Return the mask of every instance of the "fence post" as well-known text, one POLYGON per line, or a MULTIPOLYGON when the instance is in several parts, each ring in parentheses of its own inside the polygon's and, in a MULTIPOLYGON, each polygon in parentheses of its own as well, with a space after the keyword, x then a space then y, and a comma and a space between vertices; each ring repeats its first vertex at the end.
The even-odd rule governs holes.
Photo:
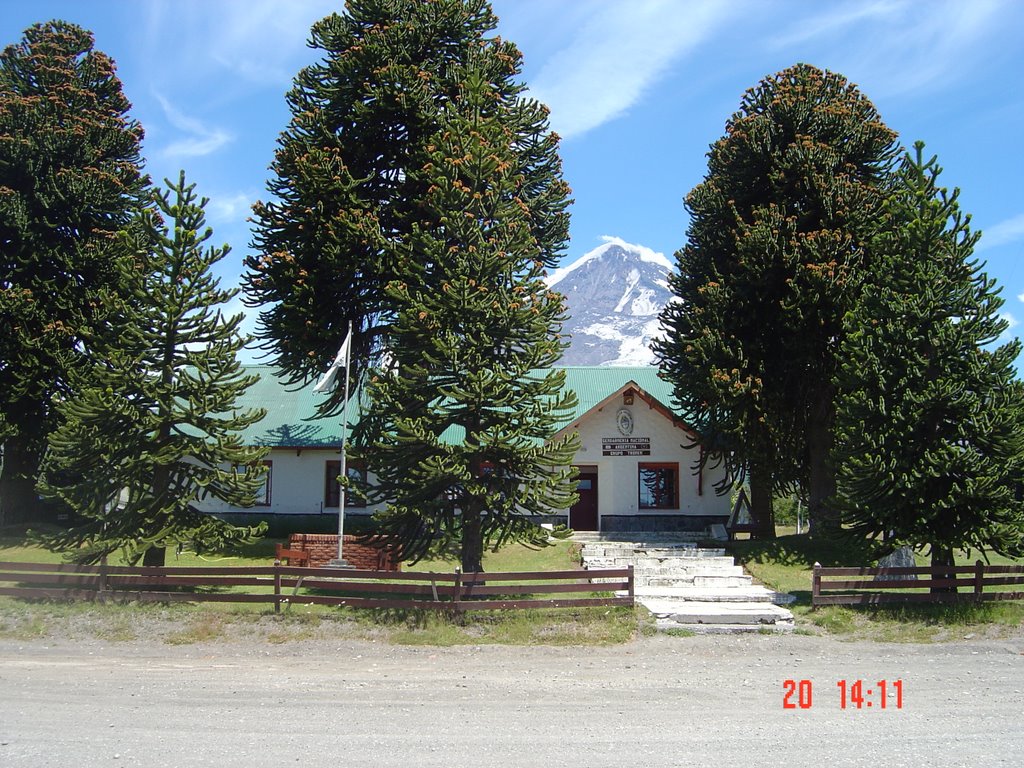
POLYGON ((108 589, 108 572, 107 574, 108 562, 107 556, 105 553, 101 559, 100 564, 98 594, 100 602, 105 602, 105 594, 108 589))
POLYGON ((821 565, 819 562, 815 562, 813 566, 812 579, 812 611, 817 607, 817 600, 820 596, 821 588, 821 565))
POLYGON ((281 563, 280 559, 275 559, 274 566, 274 607, 275 613, 280 613, 281 595, 281 576, 280 571, 281 563))
POLYGON ((454 577, 454 592, 453 590, 454 608, 455 614, 458 615, 461 610, 460 599, 461 601, 462 579, 461 569, 457 568, 456 567, 454 577))
POLYGON ((631 604, 635 605, 635 595, 634 572, 634 565, 629 563, 628 568, 628 578, 627 576, 628 584, 627 589, 631 604))
POLYGON ((984 584, 983 580, 984 574, 984 563, 980 559, 976 561, 975 568, 974 589, 975 599, 980 602, 983 600, 983 588, 984 584))

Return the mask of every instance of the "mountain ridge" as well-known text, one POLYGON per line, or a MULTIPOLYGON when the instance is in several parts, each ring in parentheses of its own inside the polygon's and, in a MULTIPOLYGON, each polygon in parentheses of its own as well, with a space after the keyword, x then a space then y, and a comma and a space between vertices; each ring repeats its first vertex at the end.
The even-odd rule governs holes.
POLYGON ((563 333, 570 337, 570 345, 559 364, 568 366, 631 366, 656 364, 650 343, 661 335, 659 315, 672 296, 667 280, 674 268, 667 256, 644 246, 630 243, 616 237, 604 237, 604 243, 566 266, 554 270, 547 278, 548 285, 566 296, 569 318, 563 327, 563 333))

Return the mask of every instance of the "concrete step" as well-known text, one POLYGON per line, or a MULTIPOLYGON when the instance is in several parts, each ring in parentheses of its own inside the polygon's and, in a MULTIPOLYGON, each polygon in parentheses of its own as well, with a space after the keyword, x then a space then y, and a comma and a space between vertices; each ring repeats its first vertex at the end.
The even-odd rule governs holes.
POLYGON ((691 586, 697 588, 739 588, 752 585, 752 579, 749 575, 739 576, 727 576, 699 575, 689 576, 681 575, 675 576, 635 577, 635 584, 653 587, 672 587, 691 586))
POLYGON ((670 573, 674 572, 697 573, 702 572, 724 574, 744 574, 742 567, 735 564, 732 558, 709 558, 705 560, 687 560, 683 561, 661 560, 655 558, 631 560, 623 558, 584 558, 583 565, 587 568, 624 568, 632 565, 637 573, 670 573))
POLYGON ((656 587, 648 585, 635 586, 634 592, 637 600, 652 599, 679 602, 720 602, 773 603, 777 605, 788 605, 795 601, 795 597, 791 594, 776 592, 761 585, 751 585, 747 587, 725 587, 715 588, 684 586, 670 587, 656 587))
POLYGON ((592 569, 633 567, 635 599, 654 614, 658 629, 701 633, 766 632, 790 632, 794 624, 792 614, 781 606, 796 599, 753 584, 753 580, 723 549, 698 547, 691 544, 656 544, 632 541, 612 542, 603 540, 585 543, 580 554, 584 567, 592 569))
POLYGON ((669 633, 675 632, 680 633, 701 635, 738 634, 782 634, 791 633, 795 627, 791 624, 778 623, 765 625, 725 624, 692 624, 684 625, 669 619, 657 619, 655 623, 656 632, 669 633))
POLYGON ((790 611, 770 603, 751 603, 681 602, 670 600, 645 598, 640 601, 655 617, 659 629, 681 629, 703 632, 765 631, 790 631, 793 627, 793 617, 790 611))
POLYGON ((643 552, 615 551, 608 552, 594 551, 581 552, 581 558, 585 561, 596 559, 605 560, 616 560, 624 563, 647 562, 656 562, 686 564, 691 563, 719 562, 733 564, 733 558, 718 554, 687 555, 657 554, 643 552))
POLYGON ((753 581, 752 576, 742 573, 742 568, 740 568, 740 575, 719 575, 712 573, 700 574, 694 576, 694 587, 740 587, 752 585, 753 581))
POLYGON ((702 548, 693 546, 683 547, 647 547, 631 545, 626 546, 618 545, 611 546, 604 544, 586 545, 582 548, 581 555, 587 557, 591 556, 606 557, 651 557, 681 559, 703 559, 711 557, 725 557, 724 549, 716 548, 702 548))
POLYGON ((593 542, 634 542, 680 544, 694 544, 708 539, 707 532, 637 532, 607 533, 588 531, 575 531, 569 540, 586 543, 593 542))
POLYGON ((723 579, 731 577, 736 579, 749 578, 738 565, 730 565, 711 568, 633 568, 633 578, 638 579, 692 579, 696 577, 709 577, 713 579, 723 579))
POLYGON ((691 575, 679 574, 680 575, 666 576, 642 577, 634 576, 634 590, 640 590, 670 588, 693 588, 695 576, 691 575))
POLYGON ((614 556, 588 555, 581 558, 583 563, 600 563, 607 564, 607 567, 624 567, 628 565, 638 566, 643 565, 688 568, 695 568, 706 567, 710 568, 721 567, 731 567, 735 565, 734 559, 729 557, 681 558, 646 557, 641 555, 631 556, 614 556))
POLYGON ((744 603, 720 604, 685 603, 672 607, 664 617, 682 624, 772 624, 782 621, 792 621, 792 615, 789 611, 769 603, 744 603))

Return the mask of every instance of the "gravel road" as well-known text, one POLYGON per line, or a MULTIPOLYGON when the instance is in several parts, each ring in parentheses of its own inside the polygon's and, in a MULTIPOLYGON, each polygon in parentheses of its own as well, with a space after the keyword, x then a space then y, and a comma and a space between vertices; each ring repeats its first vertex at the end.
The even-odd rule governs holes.
POLYGON ((161 644, 52 641, 0 641, 0 766, 15 768, 118 766, 164 767, 357 766, 753 766, 1021 766, 1024 762, 1024 633, 1009 639, 921 645, 852 643, 811 636, 652 637, 613 647, 505 647, 407 648, 360 641, 308 641, 284 644, 222 642, 176 647, 161 644), (872 707, 841 709, 838 680, 872 689, 872 707), (784 680, 809 680, 812 697, 807 708, 783 709, 784 680), (889 696, 882 710, 876 682, 888 680, 889 696), (895 680, 902 680, 902 708, 896 709, 895 680))

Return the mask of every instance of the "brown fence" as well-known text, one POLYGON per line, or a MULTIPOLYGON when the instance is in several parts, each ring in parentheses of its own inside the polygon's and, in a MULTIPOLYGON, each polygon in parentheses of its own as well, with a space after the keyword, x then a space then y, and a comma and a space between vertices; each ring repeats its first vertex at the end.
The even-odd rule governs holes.
POLYGON ((826 567, 815 564, 812 579, 812 606, 842 604, 859 605, 904 602, 972 602, 1024 599, 1024 592, 997 588, 1019 585, 1024 588, 1024 566, 994 566, 978 561, 972 566, 892 567, 888 568, 826 567))
POLYGON ((0 562, 0 594, 22 598, 169 602, 174 601, 272 603, 276 611, 288 603, 332 605, 372 608, 420 608, 450 611, 626 605, 634 605, 633 568, 545 572, 459 573, 404 572, 298 567, 280 565, 243 567, 146 567, 0 562), (608 592, 625 592, 625 596, 606 596, 608 592), (565 594, 573 597, 540 597, 565 594), (237 587, 253 588, 237 591, 237 587))

